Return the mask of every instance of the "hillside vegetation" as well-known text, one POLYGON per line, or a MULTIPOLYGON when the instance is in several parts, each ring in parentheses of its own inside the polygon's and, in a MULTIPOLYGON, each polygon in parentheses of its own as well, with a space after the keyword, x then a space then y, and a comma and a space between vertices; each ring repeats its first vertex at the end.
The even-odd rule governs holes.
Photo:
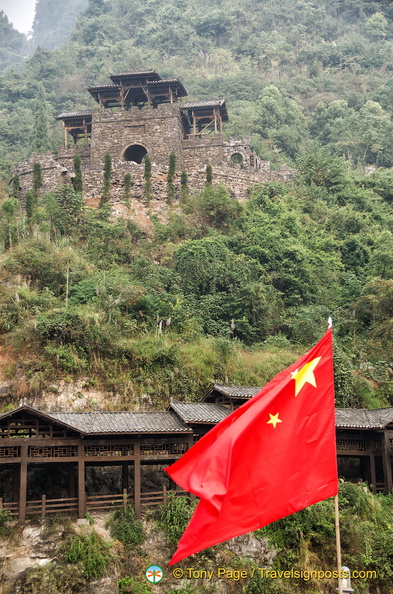
MULTIPOLYGON (((57 112, 93 105, 85 90, 86 86, 107 82, 109 72, 128 71, 137 68, 157 68, 163 76, 180 76, 192 98, 226 97, 231 115, 225 133, 240 136, 250 134, 253 146, 260 155, 276 163, 291 162, 313 145, 326 147, 335 155, 344 155, 354 164, 374 164, 390 168, 393 164, 392 125, 393 12, 390 2, 367 0, 294 0, 230 1, 150 0, 142 4, 132 0, 90 0, 86 10, 79 17, 68 41, 71 14, 75 17, 85 6, 83 1, 39 0, 32 40, 38 47, 23 70, 6 72, 0 81, 0 110, 2 121, 0 133, 0 157, 5 165, 29 155, 34 137, 34 114, 39 80, 45 86, 53 149, 61 142, 61 128, 52 118, 57 112), (50 50, 63 43, 62 48, 50 50)), ((10 33, 5 40, 8 52, 12 51, 10 33)))
MULTIPOLYGON (((337 401, 340 406, 384 406, 392 404, 392 331, 393 267, 391 198, 388 189, 391 172, 378 172, 365 178, 353 175, 344 160, 316 151, 302 162, 294 185, 268 184, 256 189, 246 204, 231 199, 222 186, 206 186, 205 191, 171 208, 166 224, 152 214, 153 230, 141 228, 130 213, 130 218, 109 220, 106 204, 96 210, 85 209, 78 193, 64 186, 33 200, 23 212, 16 198, 3 199, 0 233, 3 248, 0 297, 2 343, 25 363, 26 390, 46 388, 58 378, 86 377, 86 381, 121 394, 123 407, 137 403, 143 394, 154 395, 154 404, 167 403, 170 396, 181 398, 200 398, 213 382, 260 386, 320 338, 325 330, 327 317, 332 314, 335 324, 337 401)), ((16 368, 11 364, 6 372, 11 379, 16 368)))
MULTIPOLYGON (((25 390, 40 389, 61 377, 81 377, 121 394, 124 407, 146 394, 154 395, 157 402, 167 402, 169 396, 199 398, 213 381, 260 385, 322 335, 329 313, 335 321, 337 397, 341 406, 383 406, 392 404, 392 306, 393 302, 392 171, 381 168, 364 176, 363 165, 392 166, 392 118, 393 12, 390 3, 359 0, 228 2, 191 3, 187 0, 150 0, 143 4, 120 0, 92 0, 78 20, 70 41, 58 50, 38 48, 21 71, 8 70, 0 80, 0 168, 6 184, 8 165, 29 156, 33 149, 42 153, 60 144, 61 128, 52 117, 56 112, 93 105, 84 86, 107 81, 109 72, 155 67, 165 76, 180 75, 192 98, 226 97, 231 116, 225 134, 249 135, 257 152, 277 165, 285 161, 299 170, 293 185, 269 184, 254 191, 246 205, 230 200, 224 188, 212 187, 172 209, 167 223, 152 215, 153 232, 140 228, 133 218, 109 220, 105 207, 96 212, 83 209, 80 195, 70 190, 55 189, 47 195, 30 197, 23 212, 4 187, 1 211, 1 328, 3 345, 25 360, 25 390)), ((50 2, 37 4, 36 30, 39 14, 48 39, 57 26, 50 17, 50 2)), ((10 364, 5 373, 12 378, 16 367, 10 364)))

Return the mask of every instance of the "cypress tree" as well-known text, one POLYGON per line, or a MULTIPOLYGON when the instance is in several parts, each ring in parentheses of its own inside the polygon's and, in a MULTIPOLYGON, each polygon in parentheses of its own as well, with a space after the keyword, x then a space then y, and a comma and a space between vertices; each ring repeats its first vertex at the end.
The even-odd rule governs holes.
POLYGON ((144 194, 145 200, 149 203, 152 196, 152 184, 151 179, 152 175, 151 164, 151 160, 148 154, 147 153, 143 160, 144 162, 144 178, 145 182, 144 187, 144 194))
POLYGON ((211 164, 208 164, 206 167, 206 185, 212 185, 213 177, 213 172, 211 164))
POLYGON ((186 201, 189 195, 188 182, 188 177, 187 173, 183 170, 181 174, 181 179, 180 181, 181 185, 181 189, 182 201, 186 201))
POLYGON ((12 182, 11 198, 19 198, 20 188, 20 178, 18 174, 17 174, 13 177, 12 182))
POLYGON ((111 182, 112 170, 112 160, 111 156, 109 152, 105 153, 104 165, 103 188, 100 203, 100 208, 102 207, 110 201, 111 182))
POLYGON ((34 123, 33 138, 31 147, 32 151, 41 154, 46 152, 51 149, 51 143, 48 131, 48 118, 45 89, 41 81, 38 86, 38 90, 36 100, 34 111, 34 123))
POLYGON ((25 199, 25 209, 27 218, 30 223, 33 214, 34 208, 34 199, 33 190, 28 190, 30 191, 26 192, 25 199))
POLYGON ((132 187, 131 175, 127 172, 124 176, 123 198, 124 201, 127 206, 129 206, 131 194, 131 185, 132 187))
POLYGON ((38 192, 39 188, 43 186, 42 171, 41 165, 39 162, 35 162, 33 166, 32 190, 33 199, 34 201, 34 206, 37 206, 38 202, 38 192))
POLYGON ((174 181, 176 170, 176 155, 174 151, 171 151, 169 159, 169 167, 167 177, 167 201, 169 205, 175 196, 175 192, 174 181))
POLYGON ((75 176, 73 181, 73 185, 75 192, 80 193, 82 193, 83 189, 83 181, 81 163, 81 158, 79 154, 75 154, 73 161, 74 169, 75 176))

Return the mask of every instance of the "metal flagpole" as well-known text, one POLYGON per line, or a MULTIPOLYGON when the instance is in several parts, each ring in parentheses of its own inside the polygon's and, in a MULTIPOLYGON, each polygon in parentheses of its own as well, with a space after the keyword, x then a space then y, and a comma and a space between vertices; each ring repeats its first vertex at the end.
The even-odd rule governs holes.
MULTIPOLYGON (((336 494, 334 498, 335 516, 336 543, 337 556, 338 576, 338 593, 343 594, 343 586, 341 576, 342 567, 341 550, 340 534, 339 515, 338 494, 336 494)), ((328 328, 332 328, 332 319, 330 316, 328 319, 328 328)))
POLYGON ((334 498, 335 510, 335 517, 336 539, 337 558, 338 572, 338 590, 339 594, 343 594, 343 591, 341 575, 342 568, 341 551, 340 535, 339 516, 338 497, 337 493, 334 498))

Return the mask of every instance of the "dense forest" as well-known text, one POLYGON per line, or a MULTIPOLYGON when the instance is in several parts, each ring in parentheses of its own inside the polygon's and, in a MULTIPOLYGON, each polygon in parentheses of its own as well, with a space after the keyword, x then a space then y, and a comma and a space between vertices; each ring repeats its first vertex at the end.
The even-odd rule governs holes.
MULTIPOLYGON (((231 117, 225 133, 239 136, 250 135, 253 146, 260 155, 278 164, 284 161, 293 163, 300 154, 312 146, 326 147, 332 154, 346 157, 353 166, 368 164, 389 167, 393 165, 392 132, 392 83, 389 74, 393 67, 393 15, 390 3, 362 0, 326 0, 315 2, 280 0, 253 2, 248 0, 192 3, 187 0, 150 0, 144 3, 119 0, 90 0, 86 11, 75 17, 85 7, 82 1, 39 0, 31 43, 37 48, 23 68, 7 69, 0 82, 0 106, 2 122, 0 133, 0 158, 4 166, 28 153, 34 132, 34 112, 39 80, 45 85, 52 146, 57 148, 60 132, 52 117, 57 112, 86 106, 88 101, 84 88, 88 85, 106 81, 108 73, 150 67, 158 68, 163 76, 180 76, 192 98, 226 97, 231 117), (70 28, 76 20, 76 27, 70 33, 70 28)), ((1 62, 2 68, 11 63, 11 52, 18 53, 19 35, 7 26, 3 15, 3 34, 7 49, 1 62)))

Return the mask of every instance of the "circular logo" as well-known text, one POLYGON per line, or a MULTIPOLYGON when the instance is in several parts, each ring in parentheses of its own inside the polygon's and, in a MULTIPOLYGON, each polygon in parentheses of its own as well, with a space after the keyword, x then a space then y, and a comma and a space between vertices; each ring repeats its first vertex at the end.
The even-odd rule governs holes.
POLYGON ((164 575, 163 569, 161 567, 156 565, 151 565, 153 566, 149 566, 146 570, 146 578, 149 582, 154 583, 158 583, 163 579, 164 575))

